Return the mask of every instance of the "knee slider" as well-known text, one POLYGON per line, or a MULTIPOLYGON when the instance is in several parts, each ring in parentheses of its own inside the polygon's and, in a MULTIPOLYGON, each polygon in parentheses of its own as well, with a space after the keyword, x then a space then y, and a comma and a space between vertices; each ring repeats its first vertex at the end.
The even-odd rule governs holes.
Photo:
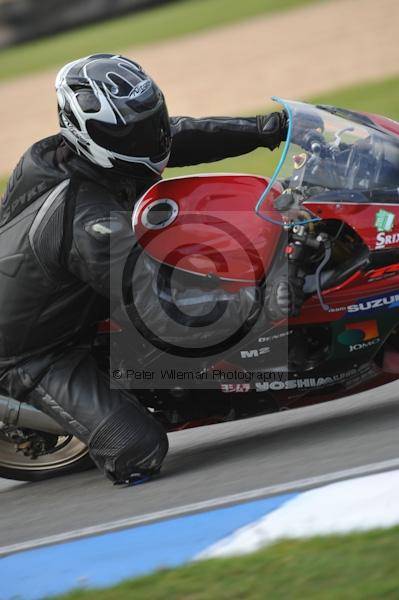
POLYGON ((94 461, 112 481, 124 481, 133 473, 151 474, 158 471, 168 450, 168 441, 166 433, 163 428, 150 414, 138 409, 133 404, 119 409, 99 425, 91 437, 89 444, 90 453, 94 461))

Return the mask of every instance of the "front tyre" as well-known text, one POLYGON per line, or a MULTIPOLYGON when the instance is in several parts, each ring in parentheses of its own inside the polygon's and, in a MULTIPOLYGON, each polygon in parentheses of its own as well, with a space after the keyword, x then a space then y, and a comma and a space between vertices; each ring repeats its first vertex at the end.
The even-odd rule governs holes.
POLYGON ((0 477, 20 481, 41 481, 57 476, 80 472, 91 469, 94 465, 89 455, 87 447, 75 437, 59 436, 57 443, 52 449, 50 453, 43 454, 33 459, 16 450, 15 445, 11 442, 0 438, 0 477))

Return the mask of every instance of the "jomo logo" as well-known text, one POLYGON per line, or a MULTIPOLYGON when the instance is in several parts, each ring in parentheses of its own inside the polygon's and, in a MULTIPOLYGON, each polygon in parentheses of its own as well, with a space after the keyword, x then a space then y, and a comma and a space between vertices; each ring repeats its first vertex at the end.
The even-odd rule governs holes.
POLYGON ((339 334, 337 339, 342 344, 349 347, 349 352, 363 350, 378 343, 380 341, 378 327, 376 320, 374 320, 359 322, 345 324, 345 331, 339 334))

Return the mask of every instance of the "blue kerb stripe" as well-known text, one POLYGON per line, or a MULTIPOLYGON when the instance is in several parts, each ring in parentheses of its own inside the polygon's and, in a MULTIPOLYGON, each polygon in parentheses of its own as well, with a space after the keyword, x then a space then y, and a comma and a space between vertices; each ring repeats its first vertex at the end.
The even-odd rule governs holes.
POLYGON ((277 497, 253 501, 238 505, 168 520, 55 545, 22 552, 0 559, 0 600, 18 599, 29 600, 38 600, 46 596, 63 593, 77 587, 99 587, 113 585, 125 579, 147 574, 162 567, 174 567, 189 561, 200 552, 221 539, 231 534, 237 529, 250 523, 273 511, 299 494, 289 494, 277 497))

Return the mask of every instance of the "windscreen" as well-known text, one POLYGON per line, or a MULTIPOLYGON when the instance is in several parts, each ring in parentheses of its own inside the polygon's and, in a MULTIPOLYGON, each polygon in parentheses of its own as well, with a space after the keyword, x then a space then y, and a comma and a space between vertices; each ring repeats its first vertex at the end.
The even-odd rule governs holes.
POLYGON ((399 144, 395 137, 378 129, 367 116, 330 107, 316 106, 298 102, 279 100, 290 118, 286 144, 281 159, 268 187, 258 202, 257 213, 265 219, 283 223, 282 215, 285 211, 294 207, 299 210, 301 201, 331 190, 354 191, 359 192, 358 199, 362 197, 362 192, 397 188, 399 183, 399 144), (273 201, 269 192, 276 180, 282 184, 282 198, 273 201))

